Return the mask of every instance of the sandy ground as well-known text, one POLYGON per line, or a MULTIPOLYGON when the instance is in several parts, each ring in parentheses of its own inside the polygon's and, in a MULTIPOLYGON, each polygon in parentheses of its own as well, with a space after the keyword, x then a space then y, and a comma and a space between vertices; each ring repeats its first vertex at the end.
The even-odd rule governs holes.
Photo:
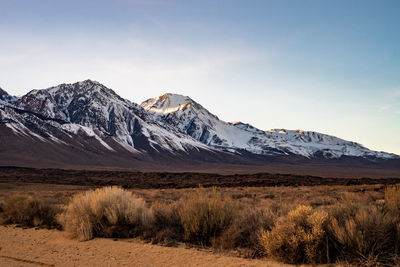
POLYGON ((96 239, 84 242, 80 242, 67 238, 64 232, 55 230, 33 229, 24 229, 11 226, 0 226, 0 266, 116 266, 262 266, 281 267, 286 265, 263 260, 251 260, 203 251, 192 248, 188 249, 184 247, 174 248, 148 244, 136 239, 128 239, 115 241, 112 239, 96 239))

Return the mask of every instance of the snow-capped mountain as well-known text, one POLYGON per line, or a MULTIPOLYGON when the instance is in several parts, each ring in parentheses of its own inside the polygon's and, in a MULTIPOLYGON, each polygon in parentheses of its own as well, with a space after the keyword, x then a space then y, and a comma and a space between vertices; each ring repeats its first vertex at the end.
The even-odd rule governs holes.
POLYGON ((182 132, 207 145, 217 149, 239 153, 243 150, 252 153, 266 155, 283 154, 290 155, 288 154, 300 155, 309 158, 321 156, 328 158, 339 158, 343 156, 387 158, 388 159, 398 157, 389 153, 372 151, 357 143, 348 141, 332 136, 310 131, 278 129, 274 129, 267 131, 263 131, 252 126, 241 122, 231 123, 224 122, 189 97, 175 94, 164 94, 164 95, 144 101, 141 106, 148 111, 158 116, 160 121, 168 125, 172 125, 182 132))
POLYGON ((61 126, 64 131, 74 134, 80 131, 94 137, 107 148, 111 149, 107 143, 107 139, 112 139, 132 151, 165 150, 172 152, 177 151, 184 151, 199 147, 205 149, 209 148, 197 142, 192 138, 168 127, 160 127, 154 120, 151 115, 138 105, 120 97, 114 91, 95 81, 87 80, 71 84, 63 84, 43 90, 33 90, 16 101, 15 105, 24 110, 40 114, 48 118, 55 119, 65 122, 61 126))
POLYGON ((25 165, 36 166, 41 163, 45 166, 105 166, 131 168, 143 168, 147 163, 150 169, 159 166, 163 169, 173 166, 177 168, 184 164, 201 166, 206 162, 211 164, 258 165, 264 166, 266 162, 285 162, 289 164, 300 161, 305 163, 317 160, 341 159, 346 156, 363 161, 361 165, 399 159, 397 155, 372 151, 356 143, 343 140, 339 138, 314 132, 278 129, 264 131, 244 123, 228 123, 221 120, 192 99, 180 95, 168 94, 148 100, 139 105, 118 96, 114 91, 95 81, 87 80, 71 84, 64 84, 41 90, 33 90, 21 97, 15 98, 0 88, 0 165, 25 165))

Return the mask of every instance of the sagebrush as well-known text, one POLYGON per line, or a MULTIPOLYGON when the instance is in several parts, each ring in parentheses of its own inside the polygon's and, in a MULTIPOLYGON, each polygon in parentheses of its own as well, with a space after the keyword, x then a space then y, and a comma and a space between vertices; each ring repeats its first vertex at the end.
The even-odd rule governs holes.
POLYGON ((169 204, 160 202, 155 202, 151 207, 153 214, 154 218, 152 227, 148 237, 153 243, 160 243, 166 245, 173 245, 179 242, 184 241, 183 234, 184 236, 184 230, 182 225, 180 216, 179 212, 180 206, 180 202, 173 203, 169 204))
POLYGON ((219 235, 231 225, 236 215, 236 207, 234 201, 229 198, 224 198, 215 188, 210 191, 200 188, 195 191, 189 198, 185 200, 179 211, 180 216, 183 228, 184 228, 184 237, 186 241, 193 243, 204 245, 210 245, 212 241, 216 239, 219 235))
POLYGON ((298 208, 290 212, 285 216, 279 218, 276 223, 274 228, 270 231, 263 232, 261 236, 267 255, 281 261, 289 263, 320 263, 326 261, 326 228, 328 221, 328 214, 323 211, 315 211, 309 206, 299 206, 298 208))
POLYGON ((259 209, 254 211, 244 212, 236 217, 231 226, 224 231, 219 238, 217 238, 213 244, 213 248, 220 250, 229 250, 236 249, 240 251, 241 255, 251 258, 260 257, 264 254, 263 246, 260 237, 261 231, 271 230, 277 216, 270 209, 259 209))
POLYGON ((37 226, 54 227, 58 227, 58 224, 55 218, 57 214, 61 212, 61 208, 47 200, 25 195, 16 195, 6 200, 2 207, 3 211, 2 216, 4 224, 5 223, 19 224, 25 226, 37 226))
POLYGON ((153 214, 146 204, 144 200, 133 195, 129 192, 121 188, 115 187, 107 187, 80 193, 74 196, 63 214, 59 217, 59 221, 67 232, 72 236, 81 240, 88 240, 94 237, 127 237, 140 235, 145 228, 152 224, 153 218, 153 214))

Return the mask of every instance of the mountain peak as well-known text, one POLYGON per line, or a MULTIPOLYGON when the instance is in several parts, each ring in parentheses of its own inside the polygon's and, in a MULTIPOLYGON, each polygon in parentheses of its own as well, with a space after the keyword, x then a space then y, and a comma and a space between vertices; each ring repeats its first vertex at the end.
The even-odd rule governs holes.
POLYGON ((87 80, 77 82, 70 84, 65 83, 45 89, 31 91, 18 100, 19 107, 33 112, 40 113, 50 118, 65 120, 67 121, 71 119, 75 118, 79 115, 86 116, 81 112, 88 112, 88 109, 92 108, 97 111, 97 113, 104 109, 107 110, 111 103, 128 101, 118 96, 113 90, 108 88, 99 82, 87 79, 87 80))
POLYGON ((78 82, 79 83, 94 84, 101 84, 99 82, 94 80, 88 79, 86 79, 86 80, 78 82))
POLYGON ((95 87, 97 86, 109 89, 107 87, 99 82, 94 80, 87 79, 83 81, 74 82, 76 83, 70 84, 76 87, 86 88, 91 87, 95 87))
POLYGON ((190 97, 177 94, 166 93, 158 97, 149 99, 143 102, 141 105, 144 109, 157 113, 164 114, 172 113, 180 110, 184 110, 192 105, 193 101, 190 97))
POLYGON ((113 90, 109 88, 97 81, 88 79, 86 80, 68 84, 64 83, 45 89, 36 89, 32 90, 21 98, 23 98, 23 100, 19 102, 26 102, 26 99, 30 99, 32 96, 44 98, 55 97, 62 96, 62 98, 69 98, 79 96, 87 98, 91 98, 94 94, 99 95, 103 95, 106 97, 114 96, 112 97, 119 97, 113 90))

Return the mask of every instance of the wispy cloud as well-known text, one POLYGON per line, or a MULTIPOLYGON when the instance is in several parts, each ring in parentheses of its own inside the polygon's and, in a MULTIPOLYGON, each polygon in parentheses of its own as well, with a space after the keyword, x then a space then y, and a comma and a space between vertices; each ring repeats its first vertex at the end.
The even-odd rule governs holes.
POLYGON ((385 111, 390 109, 393 108, 393 105, 387 105, 379 107, 380 112, 381 111, 385 111))
MULTIPOLYGON (((14 73, 25 73, 25 79, 14 78, 10 93, 17 94, 23 93, 20 88, 28 89, 45 87, 60 82, 72 82, 76 80, 89 78, 98 79, 123 91, 130 92, 133 85, 140 88, 168 86, 175 85, 180 81, 181 86, 185 86, 190 82, 195 83, 206 79, 208 75, 212 75, 233 67, 249 63, 264 58, 265 54, 250 49, 239 44, 218 41, 213 44, 188 44, 154 38, 143 37, 138 34, 134 37, 125 37, 135 35, 131 31, 129 35, 102 37, 78 34, 66 37, 55 36, 51 39, 32 36, 15 35, 6 42, 0 43, 0 79, 10 82, 10 77, 17 77, 14 73), (19 91, 13 92, 17 87, 19 91)), ((137 97, 143 97, 140 93, 137 97)))
POLYGON ((392 111, 392 114, 397 114, 398 107, 400 107, 400 87, 395 87, 397 88, 385 90, 387 91, 386 92, 383 96, 382 101, 384 101, 386 103, 377 107, 380 112, 392 111), (395 111, 393 113, 393 110, 397 110, 395 111))
POLYGON ((392 90, 390 94, 391 94, 391 97, 395 98, 397 98, 395 99, 400 98, 400 86, 399 88, 392 90))

